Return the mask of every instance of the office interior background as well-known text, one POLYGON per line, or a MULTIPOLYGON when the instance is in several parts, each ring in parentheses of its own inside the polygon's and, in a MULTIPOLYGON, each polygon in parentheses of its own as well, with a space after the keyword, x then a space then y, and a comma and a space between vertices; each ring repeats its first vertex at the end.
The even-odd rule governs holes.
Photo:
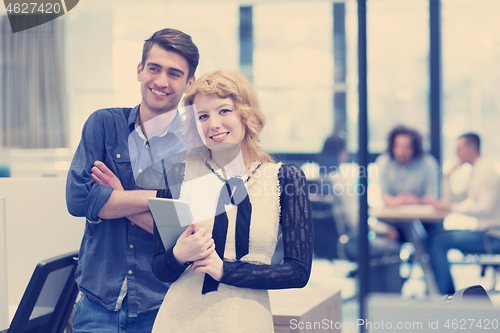
MULTIPOLYGON (((89 114, 100 108, 119 106, 134 106, 140 103, 140 91, 136 76, 136 67, 140 60, 143 42, 155 31, 165 27, 173 27, 190 34, 199 48, 201 57, 197 77, 223 67, 238 70, 252 79, 268 121, 260 139, 264 148, 281 159, 299 163, 312 162, 325 140, 332 132, 345 131, 351 163, 356 164, 358 145, 357 1, 292 0, 214 1, 190 0, 109 1, 85 0, 61 18, 29 31, 12 34, 4 8, 0 9, 1 26, 0 81, 0 164, 7 167, 11 178, 40 177, 64 177, 80 137, 82 127, 89 114)), ((455 142, 458 135, 468 131, 480 133, 482 140, 482 154, 500 166, 500 95, 497 91, 500 84, 500 5, 497 0, 441 0, 441 90, 440 131, 441 155, 437 156, 444 173, 456 163, 455 142)), ((397 124, 413 126, 422 133, 426 150, 430 149, 429 72, 429 0, 367 0, 368 130, 370 161, 385 150, 387 133, 397 124)), ((368 198, 375 205, 378 201, 374 194, 368 198)))
MULTIPOLYGON (((262 137, 262 145, 269 151, 290 160, 311 161, 328 135, 335 131, 346 131, 348 148, 354 160, 357 149, 358 82, 357 63, 357 1, 235 1, 150 1, 147 6, 134 1, 109 1, 105 3, 90 0, 81 3, 72 11, 49 24, 18 34, 9 33, 8 18, 3 14, 2 77, 1 131, 0 144, 3 149, 76 148, 84 121, 95 109, 112 106, 134 106, 140 102, 136 70, 143 42, 153 32, 163 27, 175 27, 190 34, 200 50, 201 58, 196 76, 222 68, 240 70, 250 78, 256 87, 268 121, 262 137), (10 80, 20 73, 27 79, 10 80)), ((454 149, 456 136, 467 131, 477 131, 484 138, 483 154, 496 161, 500 157, 500 145, 496 125, 500 117, 496 88, 500 79, 500 35, 496 18, 500 8, 500 4, 493 0, 441 0, 442 64, 441 160, 445 169, 455 162, 454 149)), ((429 146, 429 0, 369 0, 367 7, 369 153, 378 154, 385 150, 387 132, 398 123, 411 126, 422 132, 427 150, 429 146)), ((8 155, 2 154, 3 164, 8 155)))

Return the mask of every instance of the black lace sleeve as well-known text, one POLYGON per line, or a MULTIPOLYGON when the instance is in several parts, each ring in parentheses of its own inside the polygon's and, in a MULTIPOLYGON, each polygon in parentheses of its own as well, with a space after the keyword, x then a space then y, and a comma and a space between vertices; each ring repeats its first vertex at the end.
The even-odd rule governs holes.
MULTIPOLYGON (((173 254, 173 248, 165 250, 157 228, 156 223, 154 223, 154 229, 153 238, 155 249, 155 253, 152 264, 152 269, 155 276, 160 280, 164 282, 174 282, 184 271, 189 265, 182 265, 178 263, 173 254)), ((180 183, 179 177, 184 174, 184 164, 175 164, 169 171, 169 175, 168 179, 177 181, 180 183)), ((167 177, 164 177, 164 184, 157 192, 157 197, 162 198, 171 198, 173 197, 167 181, 167 177)))
POLYGON ((246 263, 240 261, 232 262, 224 262, 221 283, 242 287, 257 289, 280 289, 305 287, 309 278, 312 262, 313 236, 311 210, 306 180, 302 171, 294 165, 282 165, 279 176, 281 190, 280 197, 281 212, 280 221, 282 232, 284 252, 284 262, 277 265, 262 265, 246 263))

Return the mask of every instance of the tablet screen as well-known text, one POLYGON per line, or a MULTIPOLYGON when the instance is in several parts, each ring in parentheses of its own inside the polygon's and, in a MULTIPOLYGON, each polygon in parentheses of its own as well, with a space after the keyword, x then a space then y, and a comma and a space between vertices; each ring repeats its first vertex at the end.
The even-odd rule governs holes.
POLYGON ((165 249, 168 249, 174 246, 179 236, 193 221, 192 215, 188 204, 186 201, 162 198, 148 198, 148 202, 156 225, 165 249))

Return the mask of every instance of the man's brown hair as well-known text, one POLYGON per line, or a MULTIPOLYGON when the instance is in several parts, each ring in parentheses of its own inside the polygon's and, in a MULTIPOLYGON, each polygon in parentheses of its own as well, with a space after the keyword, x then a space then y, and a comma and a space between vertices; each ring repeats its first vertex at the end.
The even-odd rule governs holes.
POLYGON ((176 52, 185 58, 189 65, 189 71, 187 77, 188 81, 194 74, 199 62, 199 52, 197 47, 193 42, 191 37, 183 32, 175 29, 166 28, 156 32, 148 39, 144 43, 141 63, 144 70, 145 63, 149 52, 153 45, 157 45, 168 51, 176 52))

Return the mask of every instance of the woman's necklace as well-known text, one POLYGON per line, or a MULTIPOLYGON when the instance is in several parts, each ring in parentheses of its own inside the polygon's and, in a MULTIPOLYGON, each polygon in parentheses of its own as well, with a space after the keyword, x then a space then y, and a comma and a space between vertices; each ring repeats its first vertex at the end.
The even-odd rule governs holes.
MULTIPOLYGON (((222 182, 227 183, 227 181, 232 177, 228 177, 228 176, 224 169, 219 167, 215 161, 211 159, 206 159, 205 162, 206 167, 214 173, 222 182), (222 175, 222 177, 219 173, 215 168, 216 168, 221 171, 222 175), (213 164, 214 166, 211 165, 213 164)), ((252 170, 251 171, 251 175, 255 174, 257 170, 261 165, 263 163, 255 161, 249 166, 248 171, 252 170)), ((231 176, 236 178, 243 179, 243 183, 247 183, 249 181, 250 177, 248 173, 249 172, 243 172, 241 175, 237 176, 231 176)))

